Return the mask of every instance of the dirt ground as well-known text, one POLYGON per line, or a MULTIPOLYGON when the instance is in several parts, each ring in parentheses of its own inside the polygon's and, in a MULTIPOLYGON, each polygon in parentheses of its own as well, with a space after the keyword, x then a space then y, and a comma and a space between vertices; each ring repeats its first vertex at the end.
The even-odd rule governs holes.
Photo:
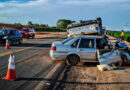
POLYGON ((62 72, 63 76, 58 80, 63 80, 65 81, 56 85, 58 86, 54 89, 72 90, 130 90, 130 80, 129 76, 130 72, 130 68, 115 68, 115 70, 113 71, 106 71, 102 72, 97 69, 96 66, 76 66, 72 67, 67 67, 63 73, 62 72))
POLYGON ((58 39, 58 35, 65 35, 67 33, 65 32, 52 33, 48 33, 40 32, 36 32, 36 36, 34 37, 39 38, 47 37, 56 36, 56 34, 58 39))

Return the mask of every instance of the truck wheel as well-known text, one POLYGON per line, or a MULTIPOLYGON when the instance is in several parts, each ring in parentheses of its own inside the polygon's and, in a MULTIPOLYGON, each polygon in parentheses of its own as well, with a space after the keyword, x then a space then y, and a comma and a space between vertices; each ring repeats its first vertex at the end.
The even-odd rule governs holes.
POLYGON ((77 55, 72 55, 68 56, 68 57, 66 61, 67 64, 73 66, 77 65, 80 59, 77 55))

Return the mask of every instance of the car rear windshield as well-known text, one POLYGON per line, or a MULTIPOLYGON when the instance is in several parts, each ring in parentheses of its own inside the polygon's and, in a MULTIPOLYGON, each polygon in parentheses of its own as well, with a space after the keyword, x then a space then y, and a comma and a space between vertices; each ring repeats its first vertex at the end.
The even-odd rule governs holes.
POLYGON ((29 29, 21 29, 21 31, 29 31, 29 29))
POLYGON ((68 38, 64 40, 63 39, 62 44, 65 44, 73 38, 68 38))

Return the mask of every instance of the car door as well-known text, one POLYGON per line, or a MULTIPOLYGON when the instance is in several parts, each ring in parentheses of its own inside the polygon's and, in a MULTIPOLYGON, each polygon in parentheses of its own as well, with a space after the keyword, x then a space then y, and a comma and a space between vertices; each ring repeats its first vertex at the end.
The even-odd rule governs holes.
POLYGON ((29 34, 32 38, 33 34, 32 29, 29 29, 29 34))
POLYGON ((21 38, 20 35, 20 34, 16 29, 15 33, 17 41, 21 38))
POLYGON ((10 35, 9 33, 10 39, 13 43, 14 42, 16 41, 15 33, 14 30, 10 30, 10 35))
POLYGON ((70 52, 77 54, 77 51, 78 47, 77 49, 80 39, 78 39, 74 41, 71 45, 70 52))
POLYGON ((94 42, 95 42, 95 39, 82 38, 79 45, 78 49, 78 53, 79 53, 82 60, 96 60, 96 50, 94 42))
POLYGON ((12 30, 13 32, 13 39, 16 43, 18 40, 18 36, 17 38, 16 30, 12 30))

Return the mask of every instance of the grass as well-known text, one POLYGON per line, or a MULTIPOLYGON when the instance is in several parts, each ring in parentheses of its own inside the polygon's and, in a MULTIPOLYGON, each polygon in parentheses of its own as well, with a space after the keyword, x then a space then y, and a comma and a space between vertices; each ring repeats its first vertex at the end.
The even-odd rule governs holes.
MULTIPOLYGON (((121 36, 121 32, 115 31, 107 31, 107 35, 109 35, 113 36, 117 38, 121 38, 120 34, 121 36)), ((130 41, 130 32, 125 32, 124 40, 128 41, 129 43, 130 41)))

